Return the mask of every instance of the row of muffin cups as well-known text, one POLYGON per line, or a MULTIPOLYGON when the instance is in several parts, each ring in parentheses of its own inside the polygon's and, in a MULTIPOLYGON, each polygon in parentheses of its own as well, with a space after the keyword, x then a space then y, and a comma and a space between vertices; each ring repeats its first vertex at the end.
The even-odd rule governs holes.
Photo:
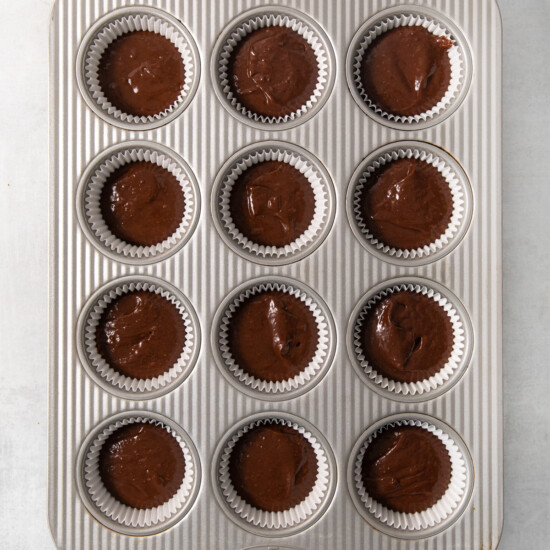
MULTIPOLYGON (((238 290, 217 314, 219 331, 216 336, 220 362, 225 363, 223 373, 231 372, 230 380, 236 378, 253 392, 281 393, 288 392, 283 398, 291 398, 290 392, 297 390, 296 395, 308 390, 307 382, 321 380, 323 358, 328 368, 331 361, 327 352, 334 340, 329 338, 330 332, 335 333, 328 310, 320 298, 307 288, 294 281, 269 278, 238 290), (255 294, 264 292, 280 292, 294 296, 308 306, 317 323, 318 340, 316 354, 303 373, 293 379, 272 384, 246 375, 232 357, 227 336, 232 317, 242 304, 255 294)), ((176 290, 159 281, 131 281, 131 277, 112 288, 100 290, 97 299, 92 299, 85 324, 86 342, 80 346, 81 356, 88 352, 91 363, 102 378, 130 391, 147 392, 158 390, 158 396, 170 388, 173 379, 176 384, 182 382, 198 351, 200 336, 197 318, 189 302, 182 296, 176 297, 176 290), (94 333, 105 309, 119 297, 136 291, 156 293, 170 301, 178 310, 185 325, 186 343, 181 357, 171 370, 154 380, 140 379, 130 380, 111 368, 94 347, 94 333)), ((291 510, 280 511, 274 515, 250 505, 232 489, 231 478, 228 472, 228 461, 231 451, 226 449, 224 466, 220 468, 219 482, 231 510, 235 511, 247 527, 258 534, 288 534, 306 527, 317 518, 317 505, 323 500, 321 493, 325 490, 326 472, 318 478, 319 482, 305 500, 291 510)), ((358 336, 367 311, 378 300, 374 296, 354 313, 356 318, 352 336, 357 361, 364 373, 396 393, 421 393, 427 389, 435 389, 449 378, 463 354, 463 324, 456 311, 447 305, 447 299, 426 286, 403 281, 400 285, 384 289, 385 294, 406 291, 427 296, 448 312, 453 326, 453 353, 445 367, 434 377, 420 385, 394 384, 375 373, 361 355, 361 340, 358 336)), ((114 517, 116 522, 129 523, 131 534, 145 534, 149 528, 148 523, 155 524, 155 533, 159 523, 166 529, 165 521, 172 521, 177 509, 186 510, 178 504, 191 494, 192 478, 184 480, 174 499, 153 510, 133 509, 115 499, 105 488, 98 476, 97 461, 88 457, 86 485, 94 506, 99 508, 102 515, 114 517)), ((435 532, 444 527, 443 522, 463 496, 453 482, 449 484, 444 503, 437 503, 428 510, 413 514, 387 509, 373 501, 361 485, 362 477, 354 472, 358 497, 367 509, 369 518, 372 516, 386 526, 390 534, 401 529, 409 536, 409 531, 421 530, 424 537, 433 528, 435 532)), ((96 444, 93 453, 96 458, 100 456, 101 444, 96 444)), ((191 445, 181 450, 188 451, 186 460, 192 460, 191 445)), ((196 468, 190 467, 187 472, 191 477, 196 468)), ((457 482, 462 484, 463 468, 457 482)), ((296 431, 299 424, 288 424, 296 431)), ((115 425, 106 435, 117 430, 115 425)), ((79 335, 83 328, 81 316, 79 335)), ((465 359, 463 369, 468 365, 465 359)))
MULTIPOLYGON (((357 509, 373 526, 390 535, 407 538, 418 538, 433 535, 450 526, 466 507, 472 490, 473 470, 468 452, 463 442, 449 427, 434 419, 413 413, 379 422, 362 436, 351 454, 348 470, 348 486, 357 509), (450 473, 444 489, 431 505, 411 512, 373 498, 363 471, 363 459, 369 446, 378 435, 405 426, 414 426, 438 438, 448 454, 450 473)), ((175 423, 157 414, 141 410, 122 414, 103 423, 84 442, 77 461, 77 480, 81 496, 87 508, 99 521, 118 532, 131 535, 142 535, 158 533, 177 523, 190 511, 199 489, 201 473, 199 455, 190 437, 175 423), (166 501, 154 506, 132 505, 111 492, 102 476, 102 449, 111 436, 117 437, 121 428, 130 425, 154 424, 174 436, 184 458, 185 470, 178 488, 166 501)), ((307 528, 319 519, 331 503, 336 483, 336 464, 328 443, 316 429, 305 421, 280 412, 258 414, 234 427, 218 446, 212 472, 212 479, 220 505, 238 525, 259 536, 288 536, 307 528), (231 456, 244 434, 264 425, 277 425, 301 434, 312 448, 317 462, 317 473, 314 483, 300 502, 281 510, 268 510, 247 501, 247 490, 235 485, 231 472, 231 456)), ((456 383, 467 367, 472 344, 468 317, 457 298, 440 286, 421 279, 407 278, 378 285, 361 299, 350 319, 347 338, 352 361, 364 381, 386 396, 411 396, 412 400, 435 397, 456 383), (424 297, 443 312, 452 328, 453 340, 452 352, 444 368, 430 378, 411 384, 393 382, 377 374, 365 359, 361 336, 362 326, 370 311, 381 299, 404 292, 424 297)), ((261 398, 288 399, 311 389, 323 377, 330 365, 335 345, 335 328, 328 309, 320 297, 305 285, 290 279, 268 276, 248 282, 233 291, 220 307, 213 322, 212 345, 222 373, 241 390, 261 398), (307 307, 316 324, 318 340, 314 356, 302 373, 293 379, 274 383, 248 376, 236 363, 228 337, 230 321, 238 316, 239 308, 252 297, 280 292, 307 307)), ((104 286, 92 297, 82 312, 78 324, 78 350, 89 374, 107 390, 126 398, 157 397, 173 389, 187 377, 198 355, 201 336, 197 317, 190 302, 176 289, 163 281, 144 276, 129 276, 104 286), (131 378, 122 375, 105 361, 98 349, 96 331, 106 311, 120 298, 134 293, 148 293, 164 300, 176 309, 185 328, 184 348, 177 362, 166 372, 155 379, 131 378)))
MULTIPOLYGON (((427 8, 411 6, 397 6, 377 14, 363 24, 353 38, 346 57, 346 75, 351 93, 361 109, 377 122, 399 129, 419 129, 441 122, 457 109, 467 94, 472 72, 471 54, 461 31, 443 15, 427 8), (373 44, 383 35, 395 28, 415 27, 423 29, 438 39, 442 37, 448 41, 447 62, 449 69, 449 80, 445 90, 435 99, 433 104, 414 114, 402 114, 386 110, 376 99, 368 95, 362 77, 363 61, 373 44)), ((316 114, 328 100, 336 78, 336 57, 328 36, 318 23, 305 14, 286 6, 253 9, 237 17, 223 31, 214 47, 211 64, 211 75, 215 91, 225 108, 240 121, 258 128, 279 130, 293 127, 306 121, 316 114), (235 89, 231 72, 234 54, 248 37, 261 29, 279 27, 292 30, 312 53, 315 59, 316 81, 311 87, 311 93, 302 104, 278 115, 255 111, 235 89)), ((76 70, 79 87, 85 100, 96 114, 110 123, 126 129, 151 129, 172 121, 188 107, 199 86, 201 66, 199 50, 192 35, 178 19, 156 8, 131 6, 114 11, 98 21, 86 34, 79 49, 76 70), (185 70, 180 85, 179 93, 158 113, 142 114, 117 106, 102 85, 101 63, 110 46, 118 39, 132 32, 144 32, 155 33, 168 40, 179 54, 185 70)))
MULTIPOLYGON (((473 195, 468 177, 458 162, 444 150, 425 142, 405 141, 389 144, 375 151, 362 161, 352 176, 346 195, 346 212, 351 229, 363 247, 380 259, 403 266, 417 266, 437 261, 455 249, 467 234, 473 214, 473 195), (368 211, 369 194, 383 174, 395 169, 400 165, 410 165, 413 171, 430 170, 428 177, 436 180, 436 187, 415 191, 416 182, 410 184, 410 199, 396 197, 400 200, 425 201, 429 193, 446 194, 447 212, 441 214, 441 219, 428 221, 436 228, 416 240, 402 241, 384 231, 374 208, 368 211)), ((211 214, 219 235, 232 250, 249 261, 266 265, 283 265, 298 261, 313 253, 323 242, 331 230, 336 210, 336 194, 331 177, 321 161, 305 149, 286 142, 269 141, 248 145, 228 159, 218 172, 212 189, 211 214), (281 241, 270 241, 268 237, 259 236, 239 220, 239 212, 234 208, 242 181, 260 167, 285 166, 291 173, 290 178, 304 180, 301 184, 311 197, 312 205, 308 220, 304 215, 303 230, 281 241)), ((83 231, 92 244, 106 255, 118 261, 138 265, 162 261, 180 250, 192 236, 200 218, 201 202, 198 182, 190 166, 174 152, 164 146, 144 141, 136 141, 116 145, 105 151, 89 164, 79 183, 77 193, 77 215, 83 231), (172 179, 181 197, 182 209, 174 215, 175 226, 156 240, 144 240, 143 235, 127 235, 111 225, 104 202, 108 197, 110 182, 123 170, 131 169, 134 165, 145 165, 161 172, 172 179)), ((256 198, 260 211, 258 218, 278 214, 269 211, 271 196, 256 198)), ((419 204, 395 203, 401 209, 419 210, 419 204)), ((409 233, 415 234, 418 220, 411 220, 409 233)), ((285 189, 271 193, 285 201, 285 189)), ((382 204, 379 208, 396 208, 382 204)), ((380 211, 379 218, 389 213, 380 211)))
MULTIPOLYGON (((398 538, 415 539, 433 536, 447 529, 458 520, 468 505, 473 491, 474 471, 470 454, 464 442, 452 428, 438 419, 419 413, 400 413, 380 420, 368 428, 357 440, 347 459, 346 480, 350 496, 358 512, 370 525, 384 533, 398 538), (424 503, 384 496, 369 477, 376 457, 393 437, 399 442, 392 448, 406 453, 408 446, 420 442, 438 486, 424 503)), ((214 452, 210 475, 215 497, 226 515, 240 527, 256 535, 266 537, 284 537, 299 533, 315 524, 331 506, 339 480, 337 462, 329 442, 317 428, 304 419, 284 412, 272 411, 259 413, 243 419, 229 429, 219 442, 214 452), (241 478, 254 469, 261 482, 270 485, 270 458, 261 456, 263 446, 269 448, 271 443, 275 449, 283 449, 298 450, 306 458, 299 464, 285 464, 296 478, 297 492, 290 494, 278 487, 277 496, 270 500, 269 495, 253 484, 247 486, 241 478)), ((126 535, 142 536, 160 533, 174 526, 190 513, 198 497, 203 478, 200 455, 192 439, 180 425, 158 413, 140 410, 120 413, 104 421, 89 433, 79 450, 76 466, 76 480, 80 496, 86 508, 100 522, 115 531, 126 535), (116 445, 126 437, 139 442, 145 430, 152 432, 158 452, 168 453, 175 463, 173 469, 180 470, 169 493, 161 494, 150 487, 137 494, 124 487, 121 446, 116 445), (117 464, 109 464, 112 448, 117 448, 117 464)), ((156 476, 153 451, 151 462, 139 461, 148 470, 146 483, 156 476)), ((412 465, 409 457, 408 468, 424 468, 422 464, 412 465)))
MULTIPOLYGON (((463 376, 469 365, 473 349, 473 329, 468 313, 458 298, 444 286, 421 278, 408 276, 383 282, 368 291, 358 302, 349 318, 346 334, 346 345, 351 362, 358 376, 370 389, 387 398, 407 403, 431 400, 450 390, 463 376), (410 329, 419 342, 406 342, 394 351, 382 342, 389 337, 395 323, 404 331, 410 329), (398 320, 399 310, 408 311, 429 324, 425 327, 407 327, 407 321, 398 320), (389 332, 380 335, 381 328, 389 332)), ((244 283, 228 294, 214 316, 210 338, 212 352, 221 373, 236 389, 257 399, 279 401, 293 399, 313 389, 331 369, 336 348, 337 330, 329 308, 317 293, 300 281, 280 276, 264 276, 244 283), (264 318, 276 317, 277 324, 267 326, 265 335, 257 328, 264 318), (260 338, 272 352, 257 356, 254 351, 260 338), (268 339, 273 330, 278 342, 277 346, 268 339), (254 341, 248 341, 247 332, 253 327, 254 341), (288 329, 290 336, 281 333, 288 329)), ((144 275, 130 275, 110 282, 98 290, 89 298, 78 319, 76 338, 79 357, 88 375, 105 390, 124 399, 145 400, 159 397, 176 389, 192 372, 199 356, 202 336, 198 317, 190 301, 177 289, 165 281, 144 275), (141 346, 141 360, 133 351, 132 333, 125 334, 131 323, 149 336, 148 347, 141 346), (160 353, 155 347, 165 348, 161 359, 155 358, 153 375, 137 364, 160 353), (148 316, 166 317, 165 323, 156 335, 148 323, 148 316), (163 334, 171 336, 167 346, 154 338, 164 338, 163 334)))

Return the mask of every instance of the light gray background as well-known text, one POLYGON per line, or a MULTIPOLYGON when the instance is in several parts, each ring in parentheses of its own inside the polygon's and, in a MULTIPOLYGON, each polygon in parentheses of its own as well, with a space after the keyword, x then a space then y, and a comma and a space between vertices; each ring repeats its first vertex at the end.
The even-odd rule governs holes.
MULTIPOLYGON (((0 377, 0 518, 3 530, 1 548, 18 550, 54 548, 47 524, 47 415, 48 185, 48 29, 52 0, 0 0, 3 27, 0 36, 0 377)), ((504 30, 504 156, 503 160, 504 260, 504 426, 505 526, 499 550, 544 550, 550 546, 550 362, 545 346, 550 328, 550 38, 550 0, 500 0, 504 30)))

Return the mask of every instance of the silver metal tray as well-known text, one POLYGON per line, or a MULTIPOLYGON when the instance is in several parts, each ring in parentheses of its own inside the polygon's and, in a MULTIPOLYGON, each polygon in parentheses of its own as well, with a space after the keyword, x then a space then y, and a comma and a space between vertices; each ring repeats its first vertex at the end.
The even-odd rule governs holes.
POLYGON ((277 0, 265 1, 163 0, 143 2, 180 22, 196 43, 200 61, 198 88, 184 111, 167 124, 148 129, 118 128, 91 111, 79 87, 77 60, 82 41, 90 28, 113 10, 134 5, 122 0, 58 0, 52 15, 51 31, 50 360, 49 407, 49 523, 59 549, 149 549, 242 550, 247 548, 317 550, 345 549, 488 550, 497 547, 502 527, 501 250, 501 23, 496 0, 421 0, 398 3, 392 0, 277 0), (473 196, 473 220, 458 247, 435 261, 421 265, 387 261, 366 251, 354 234, 346 214, 346 193, 355 170, 366 157, 389 143, 408 140, 427 142, 443 149, 457 161, 468 176, 473 196), (406 277, 428 279, 456 294, 472 322, 474 343, 471 358, 463 376, 442 395, 420 402, 391 399, 362 382, 348 355, 347 329, 352 312, 363 295, 386 280, 406 277), (117 278, 136 274, 162 279, 177 288, 190 301, 199 318, 201 336, 200 355, 190 375, 170 393, 148 400, 131 400, 108 393, 88 376, 79 359, 77 325, 82 308, 97 289, 117 278), (82 472, 77 469, 77 458, 84 440, 99 424, 118 414, 133 410, 160 413, 183 428, 197 448, 201 469, 197 499, 184 518, 166 531, 148 537, 123 535, 104 526, 88 512, 78 492, 82 472), (328 305, 335 323, 336 352, 327 374, 307 392, 287 400, 263 400, 239 390, 220 373, 211 344, 215 313, 231 291, 249 281, 264 276, 291 278, 311 288, 328 305), (372 527, 357 510, 348 486, 348 465, 353 448, 362 434, 381 419, 394 414, 429 415, 461 437, 471 458, 472 495, 454 521, 443 530, 426 531, 414 537, 397 538, 372 527), (240 149, 271 139, 297 145, 318 159, 334 184, 333 223, 321 245, 304 258, 286 265, 261 265, 234 252, 220 237, 211 212, 212 188, 222 165, 240 149), (88 240, 78 221, 77 186, 87 167, 109 147, 129 141, 144 140, 171 149, 188 164, 197 178, 201 199, 198 225, 189 241, 171 257, 149 265, 134 265, 108 257, 88 240), (252 415, 273 410, 306 420, 326 441, 335 457, 334 496, 321 517, 305 529, 283 537, 261 536, 232 521, 218 501, 212 467, 216 449, 231 427, 252 415), (362 112, 350 91, 347 54, 360 26, 386 9, 394 6, 438 16, 460 31, 471 75, 463 101, 449 116, 408 129, 384 124, 362 112), (314 22, 327 39, 332 85, 315 115, 279 130, 247 123, 223 106, 215 76, 215 44, 230 22, 251 8, 268 11, 291 8, 314 22))

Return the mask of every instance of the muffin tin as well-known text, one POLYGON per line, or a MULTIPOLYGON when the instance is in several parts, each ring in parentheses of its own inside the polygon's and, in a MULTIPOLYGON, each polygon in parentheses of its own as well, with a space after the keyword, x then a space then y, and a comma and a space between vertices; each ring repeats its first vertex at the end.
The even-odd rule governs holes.
POLYGON ((108 3, 90 0, 85 9, 69 0, 57 0, 51 25, 51 300, 49 456, 49 522, 58 548, 244 550, 364 548, 432 550, 497 547, 502 526, 501 313, 501 121, 501 31, 497 2, 423 0, 396 4, 392 0, 300 2, 289 0, 227 2, 158 0, 136 7, 123 0, 108 3), (365 300, 394 285, 412 285, 447 300, 456 315, 461 351, 449 378, 424 391, 404 392, 369 378, 354 349, 354 326, 365 300), (230 300, 258 285, 279 285, 295 289, 316 306, 325 340, 319 368, 305 382, 287 391, 265 391, 236 378, 226 363, 220 328, 230 300), (175 379, 149 387, 114 384, 99 373, 89 353, 89 317, 103 296, 122 288, 143 285, 165 292, 187 312, 196 339, 175 379), (393 521, 369 508, 355 481, 356 458, 374 431, 391 422, 421 423, 455 443, 460 464, 458 498, 438 522, 393 521), (367 240, 354 217, 354 189, 369 166, 386 155, 429 154, 452 174, 460 205, 454 233, 440 246, 418 253, 386 250, 367 240), (261 421, 286 422, 311 435, 324 465, 318 501, 303 518, 286 514, 277 527, 270 518, 247 520, 227 501, 228 487, 221 466, 229 444, 245 427, 261 421), (357 51, 367 45, 366 37, 396 23, 441 28, 453 39, 459 59, 454 91, 447 104, 419 120, 398 120, 373 110, 361 96, 354 77, 357 51), (106 429, 138 418, 151 419, 177 435, 194 466, 181 502, 171 513, 160 516, 105 513, 90 482, 91 454, 106 429), (255 251, 241 246, 224 225, 219 196, 228 174, 242 159, 267 151, 301 163, 319 189, 319 217, 315 231, 302 243, 287 250, 255 251), (96 173, 108 159, 147 154, 181 174, 193 206, 181 235, 157 250, 136 250, 102 239, 90 219, 90 191, 99 181, 96 173), (228 97, 222 71, 234 33, 274 23, 298 28, 315 46, 322 69, 314 100, 284 120, 271 120, 246 114, 228 97), (181 99, 163 115, 139 120, 103 106, 90 73, 95 41, 124 26, 172 35, 194 66, 181 99))

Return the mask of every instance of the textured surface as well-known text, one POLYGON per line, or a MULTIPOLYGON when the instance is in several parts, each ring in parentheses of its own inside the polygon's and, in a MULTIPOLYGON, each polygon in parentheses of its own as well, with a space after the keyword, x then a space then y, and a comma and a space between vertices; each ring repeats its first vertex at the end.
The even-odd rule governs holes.
POLYGON ((496 546, 502 520, 500 342, 500 30, 493 1, 470 0, 471 9, 450 0, 417 2, 435 8, 453 18, 469 39, 475 59, 474 80, 465 105, 452 117, 434 129, 407 133, 387 130, 365 118, 350 96, 341 66, 348 44, 359 23, 390 3, 345 1, 337 10, 332 2, 288 2, 317 18, 329 34, 338 58, 337 84, 328 103, 318 116, 296 129, 275 134, 280 138, 306 147, 325 163, 335 182, 337 201, 336 225, 322 247, 304 261, 282 268, 266 268, 250 264, 228 251, 213 228, 208 211, 211 183, 223 161, 240 147, 274 134, 251 129, 229 117, 214 96, 207 71, 211 46, 226 22, 243 9, 259 3, 239 2, 210 13, 207 1, 194 11, 174 2, 153 2, 180 17, 195 36, 202 52, 203 74, 198 94, 187 111, 170 126, 146 133, 125 133, 100 122, 85 106, 74 85, 74 58, 77 45, 88 26, 106 11, 122 4, 115 2, 89 2, 85 9, 66 0, 54 10, 52 82, 60 82, 57 102, 53 95, 52 200, 54 231, 52 236, 53 272, 50 401, 50 522, 60 548, 158 548, 237 549, 265 542, 242 531, 226 518, 214 501, 209 476, 211 455, 218 439, 237 420, 258 410, 279 409, 301 415, 316 425, 330 441, 339 462, 339 480, 336 499, 326 516, 308 532, 285 540, 285 545, 323 548, 476 548, 496 546), (403 543, 378 534, 361 521, 348 496, 344 476, 349 450, 362 431, 383 415, 411 409, 438 416, 461 433, 472 453, 477 474, 473 499, 462 520, 445 533, 425 542, 403 543), (461 298, 471 315, 477 337, 472 365, 459 385, 447 395, 425 405, 404 406, 377 396, 358 380, 347 359, 343 339, 348 316, 361 295, 383 279, 406 274, 422 275, 446 285, 461 298), (117 411, 140 407, 163 412, 177 421, 189 432, 198 447, 205 471, 199 499, 190 515, 177 527, 164 535, 139 541, 109 533, 88 516, 73 489, 74 458, 84 436, 98 422, 117 411), (464 243, 446 259, 424 268, 403 269, 376 260, 357 244, 346 220, 343 198, 352 170, 369 152, 385 143, 405 138, 427 140, 450 151, 462 164, 471 179, 475 198, 475 212, 472 226, 464 243), (270 273, 291 276, 311 285, 334 311, 339 341, 337 358, 326 378, 313 392, 290 402, 271 405, 250 399, 228 385, 212 363, 207 334, 215 308, 228 291, 249 278, 270 273), (138 405, 106 395, 87 378, 78 363, 74 345, 75 317, 88 296, 102 283, 128 273, 146 273, 165 278, 183 290, 197 309, 203 329, 203 349, 196 369, 180 389, 165 398, 138 405), (126 267, 106 259, 87 243, 74 218, 75 185, 86 164, 105 147, 132 137, 160 141, 177 150, 196 172, 204 200, 198 231, 184 249, 171 259, 151 268, 126 267), (195 412, 200 404, 208 406, 208 420, 195 412), (484 72, 476 70, 485 55, 484 72), (193 138, 193 130, 199 128, 199 139, 193 138))

